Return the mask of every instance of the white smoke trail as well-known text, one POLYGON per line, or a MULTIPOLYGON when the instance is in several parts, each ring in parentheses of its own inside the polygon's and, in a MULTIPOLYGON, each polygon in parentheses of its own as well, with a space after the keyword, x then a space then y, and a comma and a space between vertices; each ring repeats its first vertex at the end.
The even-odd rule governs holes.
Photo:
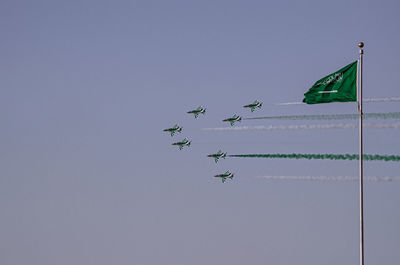
POLYGON ((386 98, 367 98, 363 99, 363 102, 398 102, 400 101, 400 97, 388 97, 386 98))
MULTIPOLYGON (((359 180, 359 178, 357 177, 341 176, 255 176, 251 178, 258 178, 270 180, 292 180, 311 181, 332 182, 355 182, 359 180)), ((366 181, 377 182, 385 182, 400 181, 400 177, 387 177, 372 176, 368 177, 364 177, 365 182, 366 181)))
MULTIPOLYGON (((244 120, 273 120, 271 119, 280 120, 340 120, 351 119, 355 120, 359 118, 359 114, 318 114, 316 115, 290 115, 274 116, 270 116, 254 117, 244 118, 244 120)), ((386 113, 364 113, 364 119, 400 119, 400 112, 388 112, 386 113)))
POLYGON ((383 124, 376 124, 372 123, 371 123, 364 124, 363 128, 374 128, 378 129, 391 128, 400 128, 400 123, 383 124))
MULTIPOLYGON (((388 97, 384 98, 363 98, 363 102, 398 102, 400 101, 400 97, 388 97)), ((291 105, 298 105, 307 104, 303 102, 289 102, 285 103, 281 103, 273 104, 278 106, 291 105)))
POLYGON ((273 104, 278 106, 291 105, 302 105, 307 103, 301 102, 289 102, 285 103, 279 103, 273 104))
MULTIPOLYGON (((310 125, 280 125, 258 126, 247 126, 227 127, 203 128, 200 130, 209 131, 238 131, 259 130, 263 131, 284 130, 302 130, 325 129, 353 129, 358 128, 358 123, 354 123, 348 124, 339 123, 337 124, 326 124, 322 125, 318 124, 310 125)), ((363 127, 366 128, 384 129, 387 128, 400 128, 400 123, 381 124, 369 123, 365 123, 363 127)))

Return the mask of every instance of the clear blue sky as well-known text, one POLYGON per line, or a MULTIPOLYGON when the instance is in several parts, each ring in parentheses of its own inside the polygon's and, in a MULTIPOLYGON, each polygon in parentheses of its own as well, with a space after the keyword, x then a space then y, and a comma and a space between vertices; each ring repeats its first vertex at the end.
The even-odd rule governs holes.
MULTIPOLYGON (((0 214, 0 264, 9 265, 157 265, 225 265, 262 264, 353 265, 358 263, 358 183, 338 183, 264 180, 251 177, 266 175, 299 176, 357 176, 357 161, 328 161, 248 159, 230 158, 216 164, 205 155, 221 149, 230 153, 358 153, 357 130, 222 132, 205 132, 197 129, 223 125, 220 120, 234 114, 251 116, 241 106, 257 99, 263 101, 265 106, 256 115, 278 115, 356 113, 356 103, 336 103, 311 106, 274 106, 273 103, 301 101, 304 93, 315 81, 357 59, 359 41, 365 41, 365 98, 400 96, 398 80, 400 66, 399 45, 400 5, 398 1, 128 1, 17 1, 3 0, 0 4, 0 214), (223 184, 211 177, 228 169, 236 173, 234 179, 223 184), (193 142, 191 148, 181 151, 169 144, 188 136, 193 142), (173 139, 161 130, 176 124, 184 126, 184 132, 173 139), (207 107, 207 114, 196 119, 185 112, 200 105, 207 107)), ((400 183, 365 183, 366 264, 397 264, 400 259, 400 192, 400 183)), ((365 152, 372 154, 399 154, 400 141, 398 130, 368 129, 365 133, 365 152)), ((365 162, 365 176, 398 176, 400 165, 392 162, 365 162)), ((399 103, 371 103, 365 105, 365 112, 399 111, 399 103)), ((243 121, 241 125, 305 124, 299 121, 260 121, 243 121)))

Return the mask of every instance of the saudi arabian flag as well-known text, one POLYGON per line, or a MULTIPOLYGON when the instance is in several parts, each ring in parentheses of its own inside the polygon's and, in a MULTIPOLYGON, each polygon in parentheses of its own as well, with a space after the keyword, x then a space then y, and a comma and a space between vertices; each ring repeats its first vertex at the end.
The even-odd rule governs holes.
POLYGON ((356 91, 357 69, 357 60, 339 70, 319 80, 304 94, 305 98, 303 100, 304 103, 311 104, 325 103, 336 102, 347 102, 356 101, 356 91))

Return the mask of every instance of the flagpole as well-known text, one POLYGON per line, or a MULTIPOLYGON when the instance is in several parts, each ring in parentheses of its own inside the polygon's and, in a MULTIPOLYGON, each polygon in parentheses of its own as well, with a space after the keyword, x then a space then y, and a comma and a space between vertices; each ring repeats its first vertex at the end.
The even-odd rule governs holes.
POLYGON ((360 48, 359 53, 359 71, 358 90, 359 88, 358 95, 358 100, 359 122, 359 173, 360 177, 359 181, 360 211, 360 265, 364 265, 364 223, 363 200, 363 121, 362 98, 362 66, 363 52, 364 42, 359 42, 358 47, 360 48))

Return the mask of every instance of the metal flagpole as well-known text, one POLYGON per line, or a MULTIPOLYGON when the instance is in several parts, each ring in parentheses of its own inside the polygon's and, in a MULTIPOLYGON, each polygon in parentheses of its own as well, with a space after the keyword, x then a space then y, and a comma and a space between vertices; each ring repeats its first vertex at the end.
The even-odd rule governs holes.
POLYGON ((360 265, 364 265, 364 223, 363 200, 363 121, 362 98, 362 64, 363 52, 364 42, 359 42, 358 47, 360 48, 359 53, 359 65, 358 96, 358 100, 359 122, 359 172, 360 178, 359 182, 360 208, 360 265))

